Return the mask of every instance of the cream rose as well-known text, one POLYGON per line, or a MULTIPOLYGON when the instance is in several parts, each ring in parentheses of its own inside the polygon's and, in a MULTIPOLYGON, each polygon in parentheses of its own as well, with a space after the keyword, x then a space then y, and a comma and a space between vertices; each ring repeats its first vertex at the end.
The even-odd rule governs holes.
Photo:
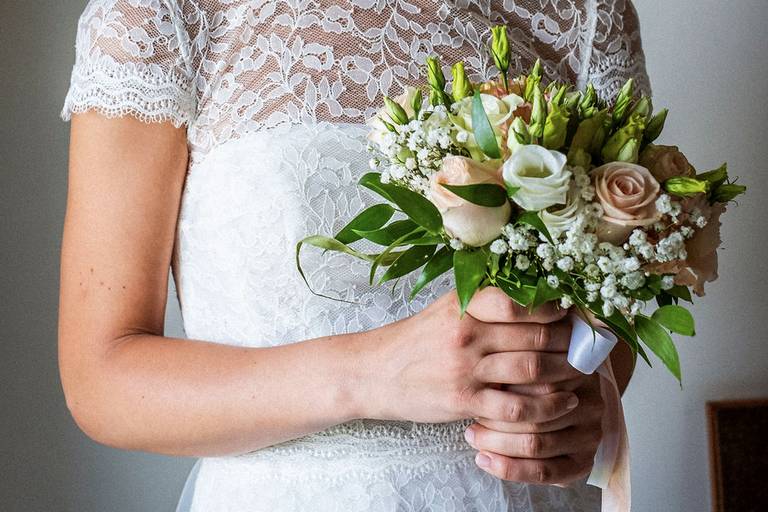
MULTIPOLYGON (((387 127, 383 124, 382 119, 390 119, 386 107, 383 107, 372 117, 366 120, 365 123, 370 129, 366 139, 380 146, 382 143, 384 134, 388 133, 387 127)), ((416 94, 418 89, 411 86, 406 86, 404 92, 400 95, 393 99, 404 109, 409 118, 413 117, 415 113, 412 106, 412 101, 416 94)))
POLYGON ((542 210, 557 204, 565 204, 572 174, 565 166, 567 158, 564 154, 536 145, 524 145, 517 149, 509 159, 504 162, 502 170, 504 182, 509 186, 520 189, 512 196, 512 200, 525 210, 535 211, 542 210))
POLYGON ((639 165, 647 168, 659 183, 663 183, 669 178, 681 176, 690 177, 695 175, 695 171, 683 154, 676 146, 650 145, 640 154, 639 165))
POLYGON ((496 168, 486 164, 482 164, 465 157, 450 155, 443 159, 441 170, 434 174, 430 179, 429 199, 436 205, 442 216, 445 230, 449 236, 457 238, 468 246, 482 246, 498 237, 503 227, 508 223, 511 213, 511 206, 507 201, 501 207, 485 207, 473 204, 463 199, 442 186, 442 184, 457 185, 465 185, 487 183, 496 183, 500 185, 496 168))
MULTIPOLYGON (((500 98, 490 94, 481 93, 480 96, 483 106, 490 123, 498 137, 506 134, 507 127, 512 118, 514 112, 526 102, 521 97, 515 94, 508 94, 500 98)), ((456 104, 456 113, 450 117, 459 129, 472 133, 472 111, 473 97, 470 96, 463 99, 456 104)))
POLYGON ((659 194, 660 186, 658 182, 645 167, 631 163, 619 162, 611 162, 591 171, 596 194, 605 212, 597 231, 598 239, 619 245, 623 243, 634 228, 651 225, 660 218, 655 206, 655 201, 659 194))

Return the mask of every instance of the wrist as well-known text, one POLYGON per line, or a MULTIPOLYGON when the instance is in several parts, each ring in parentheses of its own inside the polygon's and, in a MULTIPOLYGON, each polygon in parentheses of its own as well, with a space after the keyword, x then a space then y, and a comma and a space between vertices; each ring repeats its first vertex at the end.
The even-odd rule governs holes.
POLYGON ((344 363, 342 372, 345 390, 344 394, 346 403, 343 407, 351 419, 367 418, 372 419, 387 419, 386 406, 388 399, 386 395, 388 379, 386 378, 384 366, 386 348, 392 341, 394 334, 390 324, 373 330, 353 334, 345 335, 343 357, 344 363))

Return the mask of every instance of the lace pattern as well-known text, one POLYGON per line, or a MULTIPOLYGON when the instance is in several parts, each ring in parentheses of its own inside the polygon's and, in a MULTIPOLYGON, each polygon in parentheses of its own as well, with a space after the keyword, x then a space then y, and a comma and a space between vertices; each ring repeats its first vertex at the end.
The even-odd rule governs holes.
POLYGON ((636 12, 629 0, 104 0, 91 0, 80 21, 75 69, 63 116, 94 108, 109 116, 132 114, 147 121, 172 120, 176 125, 187 124, 193 163, 216 146, 254 131, 286 124, 328 122, 361 123, 382 103, 382 95, 398 96, 407 85, 422 84, 425 58, 433 53, 442 57, 448 77, 448 63, 464 59, 470 77, 479 81, 493 76, 486 46, 490 25, 507 24, 513 49, 512 70, 521 73, 540 57, 550 77, 572 81, 582 88, 590 80, 602 97, 613 98, 623 80, 634 75, 641 91, 650 94, 636 12))

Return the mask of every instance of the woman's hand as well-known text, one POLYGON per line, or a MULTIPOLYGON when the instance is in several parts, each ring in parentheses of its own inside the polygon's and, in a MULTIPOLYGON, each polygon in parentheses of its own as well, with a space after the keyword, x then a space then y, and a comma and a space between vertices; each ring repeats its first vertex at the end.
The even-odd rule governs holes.
POLYGON ((529 387, 523 390, 512 386, 514 391, 530 393, 552 392, 556 390, 572 390, 579 396, 579 404, 573 411, 554 420, 540 423, 532 422, 503 422, 481 419, 467 429, 465 436, 469 444, 480 452, 475 456, 478 466, 501 479, 540 484, 565 484, 584 477, 591 470, 595 454, 602 435, 601 428, 603 405, 600 390, 600 378, 596 373, 559 383, 539 385, 539 389, 529 387))
POLYGON ((372 372, 359 381, 373 386, 363 393, 360 417, 430 422, 445 422, 468 418, 483 418, 491 421, 527 424, 546 424, 564 416, 578 405, 578 398, 574 390, 558 389, 535 394, 511 389, 503 390, 495 383, 505 383, 524 386, 550 384, 572 380, 581 375, 567 363, 562 353, 567 350, 570 336, 570 323, 561 320, 567 312, 550 305, 541 307, 532 315, 515 304, 499 290, 488 288, 478 293, 471 303, 467 314, 461 319, 456 292, 448 293, 417 315, 370 332, 369 346, 373 347, 365 371, 372 372))

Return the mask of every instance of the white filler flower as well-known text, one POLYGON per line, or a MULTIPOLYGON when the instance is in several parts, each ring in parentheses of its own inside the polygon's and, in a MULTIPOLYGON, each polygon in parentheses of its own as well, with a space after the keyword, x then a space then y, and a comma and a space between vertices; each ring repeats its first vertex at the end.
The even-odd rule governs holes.
POLYGON ((571 172, 565 168, 567 156, 559 152, 553 151, 537 145, 525 145, 516 150, 512 156, 503 164, 503 178, 506 184, 511 187, 519 187, 518 191, 512 196, 512 200, 525 210, 538 211, 557 204, 565 204, 571 177, 571 172))

